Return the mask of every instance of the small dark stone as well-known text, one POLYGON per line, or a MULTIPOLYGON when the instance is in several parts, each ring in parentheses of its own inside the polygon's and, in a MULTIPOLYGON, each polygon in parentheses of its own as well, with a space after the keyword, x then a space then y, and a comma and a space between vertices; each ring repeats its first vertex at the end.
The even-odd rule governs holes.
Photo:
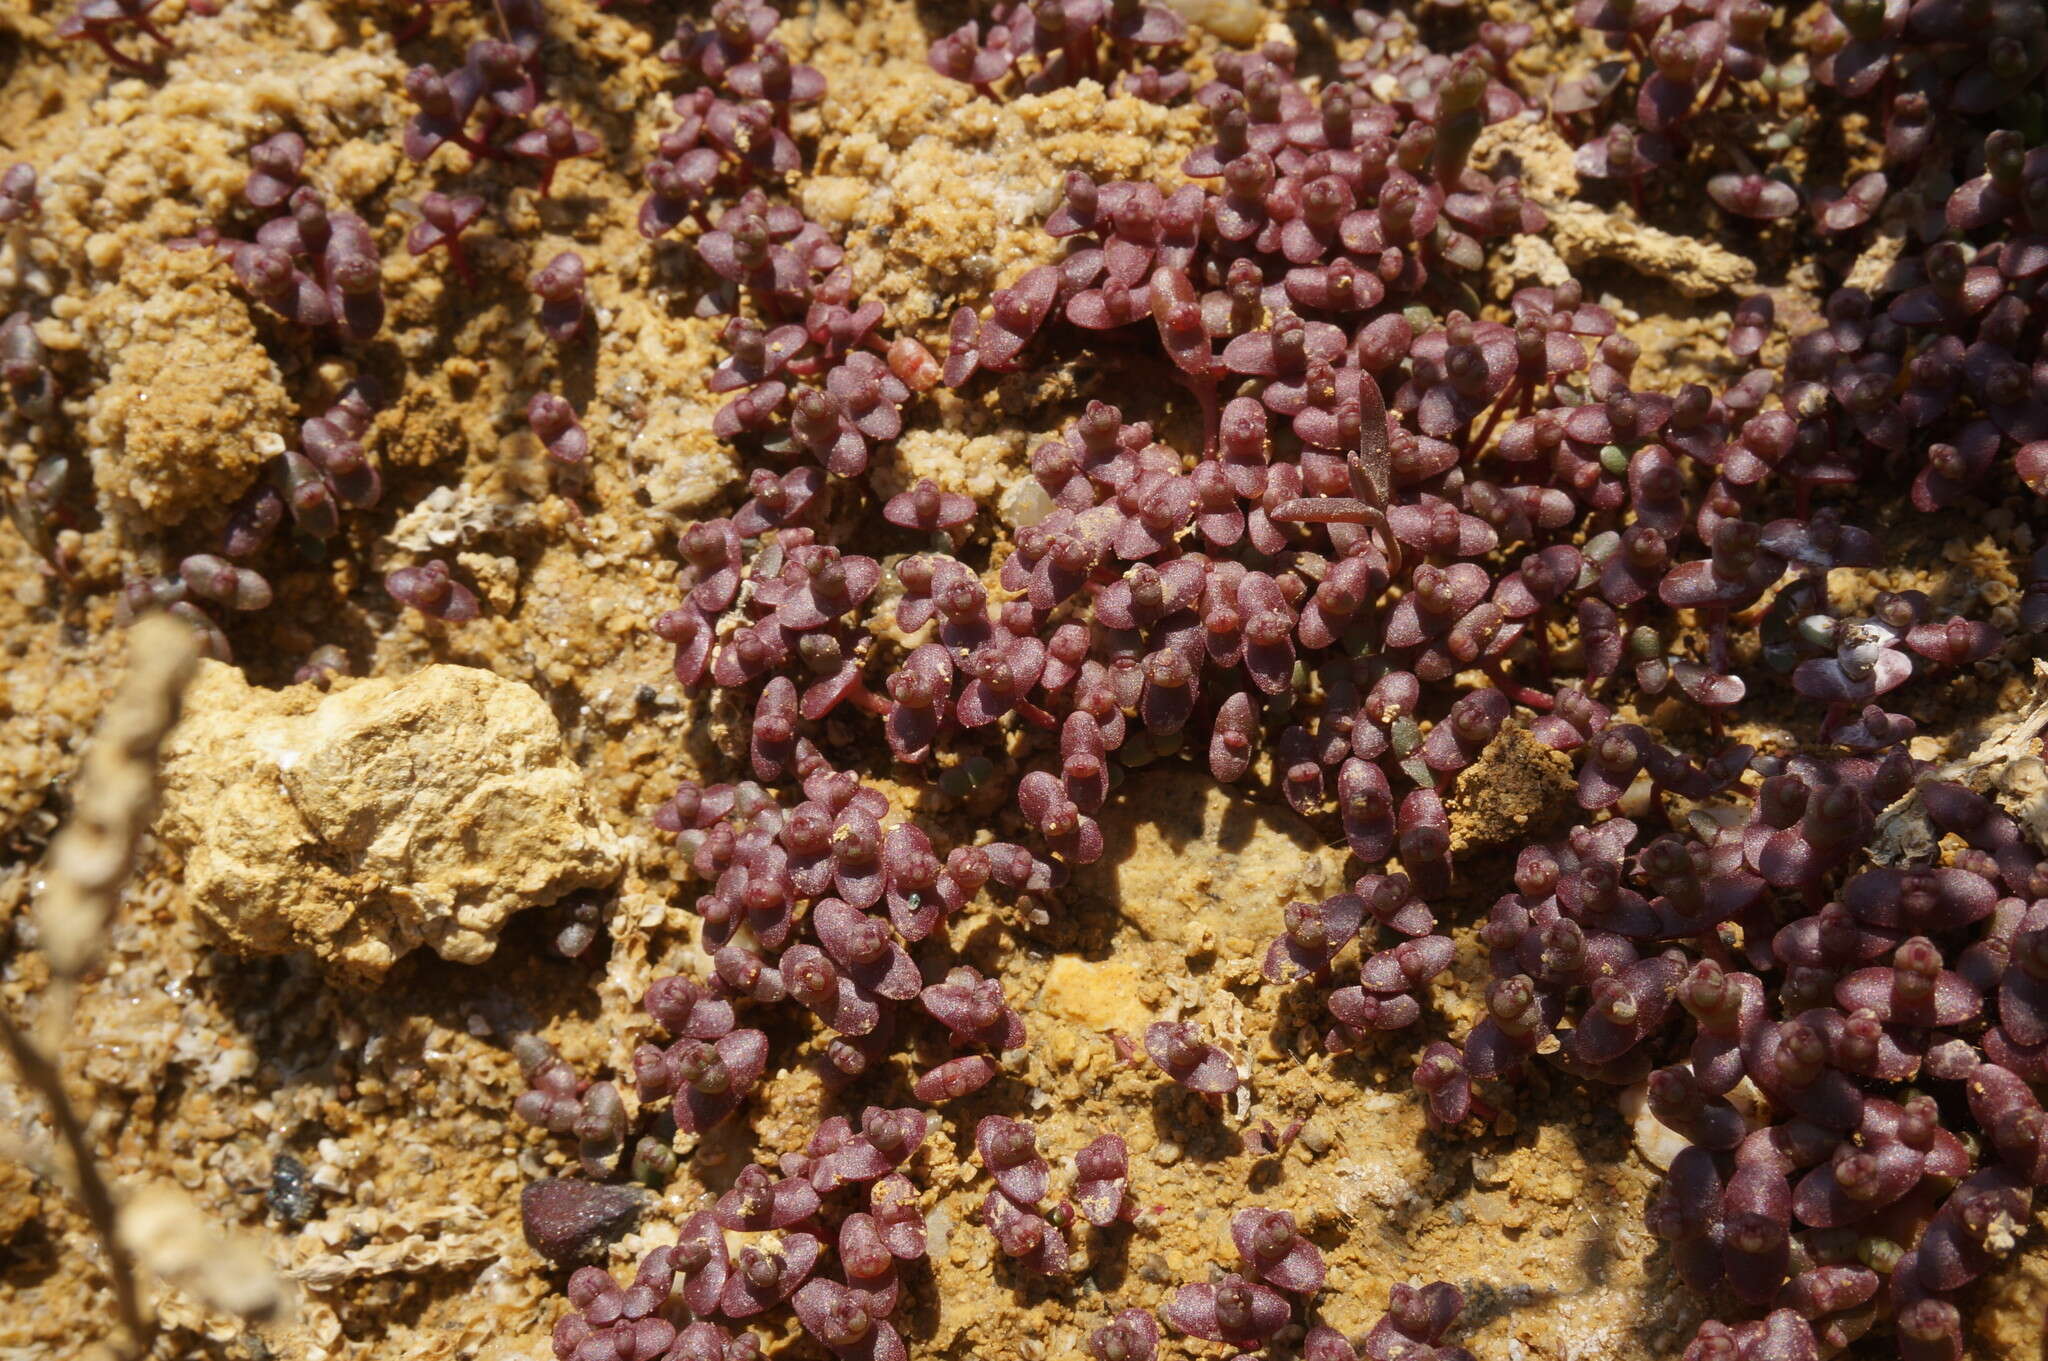
POLYGON ((615 1241, 632 1228, 653 1198, 637 1187, 604 1185, 576 1179, 550 1179, 528 1185, 521 1194, 522 1223, 527 1242, 542 1256, 553 1262, 567 1262, 587 1257, 602 1245, 615 1241))
POLYGON ((309 1221, 317 1208, 317 1194, 302 1163, 288 1153, 280 1153, 273 1160, 266 1200, 271 1212, 288 1227, 295 1229, 309 1221))

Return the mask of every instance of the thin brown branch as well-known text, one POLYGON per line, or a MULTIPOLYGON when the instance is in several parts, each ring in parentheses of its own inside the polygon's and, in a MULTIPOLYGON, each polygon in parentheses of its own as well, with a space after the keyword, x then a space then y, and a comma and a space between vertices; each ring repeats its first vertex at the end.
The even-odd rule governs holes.
POLYGON ((143 1352, 154 1335, 155 1323, 145 1315, 137 1286, 133 1260, 116 1233, 117 1207, 111 1189, 99 1173, 84 1122, 65 1094, 58 1066, 43 1054, 5 1011, 0 1009, 0 1041, 28 1087, 43 1095, 60 1140, 70 1153, 74 1191, 102 1247, 122 1326, 133 1340, 135 1355, 143 1352))
POLYGON ((129 633, 129 672, 106 712, 75 783, 71 816, 52 844, 45 866, 45 887, 35 909, 40 943, 52 971, 38 1039, 18 1021, 0 1010, 0 1041, 26 1085, 45 1099, 58 1137, 71 1156, 72 1187, 102 1248, 119 1315, 136 1355, 146 1351, 156 1329, 142 1302, 132 1256, 117 1234, 117 1197, 97 1166, 84 1117, 65 1091, 58 1055, 68 1029, 77 985, 99 957, 140 841, 157 808, 157 759, 162 742, 176 722, 183 690, 197 663, 197 643, 189 627, 163 616, 140 621, 129 633))

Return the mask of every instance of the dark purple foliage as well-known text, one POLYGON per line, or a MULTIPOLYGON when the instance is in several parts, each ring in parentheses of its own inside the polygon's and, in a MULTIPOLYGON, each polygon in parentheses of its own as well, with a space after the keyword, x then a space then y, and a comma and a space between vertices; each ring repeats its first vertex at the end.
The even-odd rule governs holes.
POLYGON ((1235 1091, 1240 1081, 1234 1061, 1226 1051, 1204 1039, 1198 1027, 1190 1022, 1162 1022, 1148 1025, 1144 1039, 1146 1052, 1167 1076, 1188 1090, 1213 1096, 1235 1091))
POLYGON ((540 324, 551 340, 558 344, 566 344, 578 336, 585 328, 588 316, 588 306, 585 292, 586 268, 580 255, 573 251, 563 251, 529 276, 527 288, 541 299, 540 324))
MULTIPOLYGON (((1241 797, 1287 806, 1359 863, 1283 908, 1260 972, 1328 1011, 1327 1046, 1407 1063, 1436 1138, 1491 1120, 1540 1065, 1589 1099, 1642 1082, 1650 1112, 1686 1140, 1647 1213, 1680 1279, 1733 1311, 1692 1340, 1697 1361, 1806 1361, 1888 1321, 1907 1357, 1957 1355, 1965 1288, 2003 1260, 2046 1168, 2035 1083, 2048 1080, 2048 882, 2018 820, 1912 754, 1916 703, 2017 651, 2004 634, 2048 628, 2048 567, 2038 562, 2009 610, 1846 587, 1891 560, 1869 494, 1959 516, 2048 487, 2048 377, 2035 324, 2048 267, 2048 158, 2006 123, 2048 63, 2040 24, 2014 4, 1836 3, 1791 26, 1756 1, 1581 0, 1572 17, 1616 55, 1536 95, 1510 63, 1533 34, 1494 21, 1460 51, 1432 52, 1408 19, 1367 15, 1355 58, 1305 81, 1285 43, 1218 54, 1205 86, 1171 67, 1182 24, 1158 6, 1073 0, 1004 5, 931 43, 930 65, 989 97, 1097 79, 1144 98, 1190 98, 1207 129, 1179 176, 1122 182, 1073 167, 1043 228, 1058 248, 993 289, 970 271, 939 304, 949 340, 938 357, 855 289, 848 252, 790 199, 824 78, 790 54, 768 5, 720 0, 661 49, 682 87, 647 170, 639 230, 680 242, 678 305, 724 323, 711 427, 745 469, 725 512, 681 533, 675 606, 653 624, 691 701, 721 715, 748 781, 680 788, 658 811, 713 963, 712 982, 649 993, 667 1042, 637 1051, 633 1094, 690 1133, 734 1119, 773 1066, 776 1025, 807 1027, 829 1093, 914 1057, 917 1102, 976 1101, 1027 1036, 998 948, 952 938, 953 919, 986 890, 1016 921, 1057 930, 1074 870, 1107 859, 1153 765, 1192 759, 1241 797), (1580 280, 1492 293, 1500 243, 1548 228, 1503 159, 1473 163, 1484 127, 1537 113, 1572 139, 1583 194, 1683 231, 1715 205, 1761 238, 1818 227, 1853 261, 1880 230, 1902 250, 1890 272, 1798 314, 1760 293, 1735 303, 1719 378, 1671 390, 1580 280), (1056 373, 1080 386, 999 506, 919 476, 895 444, 928 401, 1008 409, 1056 373), (1533 741, 1565 789, 1497 885, 1471 811, 1533 741), (1884 152, 1843 184, 1789 179, 1792 109, 1813 120, 1862 119, 1884 152), (850 767, 885 750, 894 774, 983 832, 953 845, 850 767), (1425 1027, 1427 1008, 1485 968, 1484 1008, 1468 1030, 1425 1027), (1935 836, 1873 858, 1880 821, 1907 799, 1935 836), (1479 923, 1437 919, 1471 887, 1495 901, 1479 923), (1792 732, 1740 745, 1725 734, 1761 713, 1792 732), (1107 355, 1132 388, 1094 401, 1107 355)), ((904 1175, 939 1118, 918 1106, 824 1117, 801 1152, 747 1171, 671 1253, 690 1309, 731 1319, 792 1302, 803 1328, 838 1357, 898 1359, 896 1265, 923 1250, 904 1175), (784 1236, 728 1255, 718 1223, 784 1236)), ((987 1113, 974 1141, 991 1181, 980 1214, 1008 1270, 1058 1275, 1081 1240, 1129 1215, 1129 1158, 1115 1134, 1079 1149, 1067 1202, 1030 1125, 987 1113)), ((1321 1256, 1285 1212, 1233 1206, 1242 1275, 1180 1287, 1165 1315, 1180 1332, 1247 1352, 1301 1335, 1310 1361, 1356 1361, 1352 1344, 1294 1307, 1324 1284, 1321 1256)), ((479 160, 591 153, 564 117, 537 113, 539 65, 517 35, 408 78, 415 160, 452 141, 479 160)), ((279 316, 361 338, 335 264, 367 294, 362 237, 292 177, 273 175, 293 210, 227 255, 241 284, 279 316)), ((617 1163, 642 1129, 619 1091, 554 1072, 527 1106, 617 1163)), ((1449 1358, 1460 1293, 1445 1283, 1395 1292, 1363 1355, 1449 1358)), ((306 456, 235 527, 252 553, 283 520, 331 535, 334 472, 309 435, 306 456)), ((1213 1100, 1239 1087, 1237 1062, 1188 1021, 1155 1022, 1142 1047, 1170 1079, 1213 1100)), ((533 278, 548 335, 565 341, 590 325, 580 258, 561 256, 533 278)), ((232 604, 253 568, 233 551, 145 594, 232 604)), ((1157 1325, 1126 1308, 1088 1340, 1097 1361, 1151 1361, 1157 1325)), ((585 1278, 575 1314, 614 1351, 638 1359, 599 1282, 585 1278)), ((588 446, 569 404, 543 393, 529 419, 547 445, 588 446)), ((702 1318, 668 1340, 693 1361, 751 1347, 702 1318)), ((10 385, 48 392, 50 361, 20 339, 10 385)), ((426 248, 460 246, 453 202, 426 248)))
POLYGON ((481 607, 475 595, 466 587, 453 579, 445 561, 432 559, 422 565, 397 569, 385 577, 385 588, 394 600, 417 609, 423 613, 451 623, 467 622, 480 616, 481 607))
POLYGON ((1180 1331, 1208 1341, 1223 1342, 1246 1352, 1265 1346, 1289 1321, 1293 1310, 1286 1296, 1267 1286, 1230 1273, 1219 1282, 1182 1285, 1164 1308, 1166 1317, 1180 1331))

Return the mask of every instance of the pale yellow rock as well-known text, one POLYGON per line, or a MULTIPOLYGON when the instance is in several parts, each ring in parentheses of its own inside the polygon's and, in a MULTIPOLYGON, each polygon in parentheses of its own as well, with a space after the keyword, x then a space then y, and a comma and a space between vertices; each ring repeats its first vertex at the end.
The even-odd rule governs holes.
POLYGON ((1279 934, 1284 904, 1295 899, 1320 899, 1339 891, 1345 849, 1325 846, 1310 826, 1283 806, 1251 802, 1202 774, 1183 769, 1134 770, 1100 815, 1107 845, 1101 861, 1077 869, 1073 882, 1078 892, 1107 898, 1143 936, 1192 949, 1209 948, 1216 939, 1233 936, 1261 943, 1279 934))
MULTIPOLYGON (((711 418, 724 399, 695 400, 696 392, 659 393, 647 403, 646 419, 627 440, 626 452, 652 505, 663 514, 687 517, 744 481, 743 471, 729 444, 714 437, 711 418)), ((662 319, 642 331, 644 353, 658 356, 673 355, 682 344, 678 337, 681 325, 662 319)), ((658 373, 668 360, 657 358, 650 363, 650 370, 658 373)))
POLYGON ((622 844, 597 813, 580 772, 567 758, 554 715, 531 688, 478 669, 439 664, 402 678, 341 681, 326 694, 306 685, 275 692, 252 688, 236 668, 207 662, 187 695, 186 715, 165 748, 163 840, 185 859, 184 888, 205 923, 229 946, 244 955, 309 951, 337 974, 373 983, 404 953, 424 944, 448 960, 474 964, 491 956, 500 927, 514 912, 614 881, 622 866, 622 844))
POLYGON ((139 1262, 172 1288, 209 1307, 252 1321, 271 1321, 290 1315, 294 1293, 277 1274, 258 1237, 218 1222, 182 1189, 157 1182, 136 1190, 120 1207, 117 1233, 139 1262))
POLYGON ((1689 297, 1708 297, 1720 292, 1753 288, 1757 278, 1754 262, 1700 238, 1671 233, 1590 207, 1573 206, 1550 208, 1552 237, 1560 255, 1575 268, 1593 260, 1615 260, 1647 275, 1663 279, 1689 297))
POLYGON ((1064 172, 1084 167, 1098 179, 1142 179, 1177 185, 1179 163, 1206 135, 1198 109, 1172 108, 1108 91, 1094 81, 993 102, 934 72, 924 60, 899 57, 848 73, 819 111, 822 137, 818 160, 800 190, 803 209, 846 243, 846 264, 865 296, 885 305, 891 327, 923 332, 928 343, 939 338, 955 305, 983 306, 990 291, 1065 253, 1041 226, 1059 203, 1064 172))
POLYGON ((1267 20, 1267 12, 1264 7, 1249 0, 1168 0, 1168 5, 1191 24, 1215 34, 1224 41, 1242 46, 1249 45, 1259 38, 1267 20))
POLYGON ((0 1156, 0 1246, 11 1245, 17 1236, 40 1220, 44 1210, 37 1179, 23 1165, 0 1156))
POLYGON ((1098 1035, 1114 1029, 1133 1037, 1157 1016, 1140 998, 1144 964, 1124 957, 1093 961, 1072 955, 1060 955, 1050 964, 1037 1001, 1038 1008, 1061 1020, 1098 1035))

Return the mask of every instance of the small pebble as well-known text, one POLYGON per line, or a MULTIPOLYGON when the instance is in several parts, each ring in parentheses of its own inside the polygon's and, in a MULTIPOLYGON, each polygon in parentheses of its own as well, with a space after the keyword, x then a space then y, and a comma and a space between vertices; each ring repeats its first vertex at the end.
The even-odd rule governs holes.
POLYGON ((280 1153, 272 1160, 270 1184, 265 1197, 270 1209, 284 1225, 295 1230, 312 1218, 318 1204, 317 1197, 305 1166, 289 1153, 280 1153))
POLYGON ((574 1179, 554 1179, 535 1182, 524 1189, 519 1202, 526 1241, 542 1256, 553 1262, 566 1262, 589 1256, 601 1247, 622 1237, 639 1219, 653 1198, 636 1188, 605 1185, 574 1179))

